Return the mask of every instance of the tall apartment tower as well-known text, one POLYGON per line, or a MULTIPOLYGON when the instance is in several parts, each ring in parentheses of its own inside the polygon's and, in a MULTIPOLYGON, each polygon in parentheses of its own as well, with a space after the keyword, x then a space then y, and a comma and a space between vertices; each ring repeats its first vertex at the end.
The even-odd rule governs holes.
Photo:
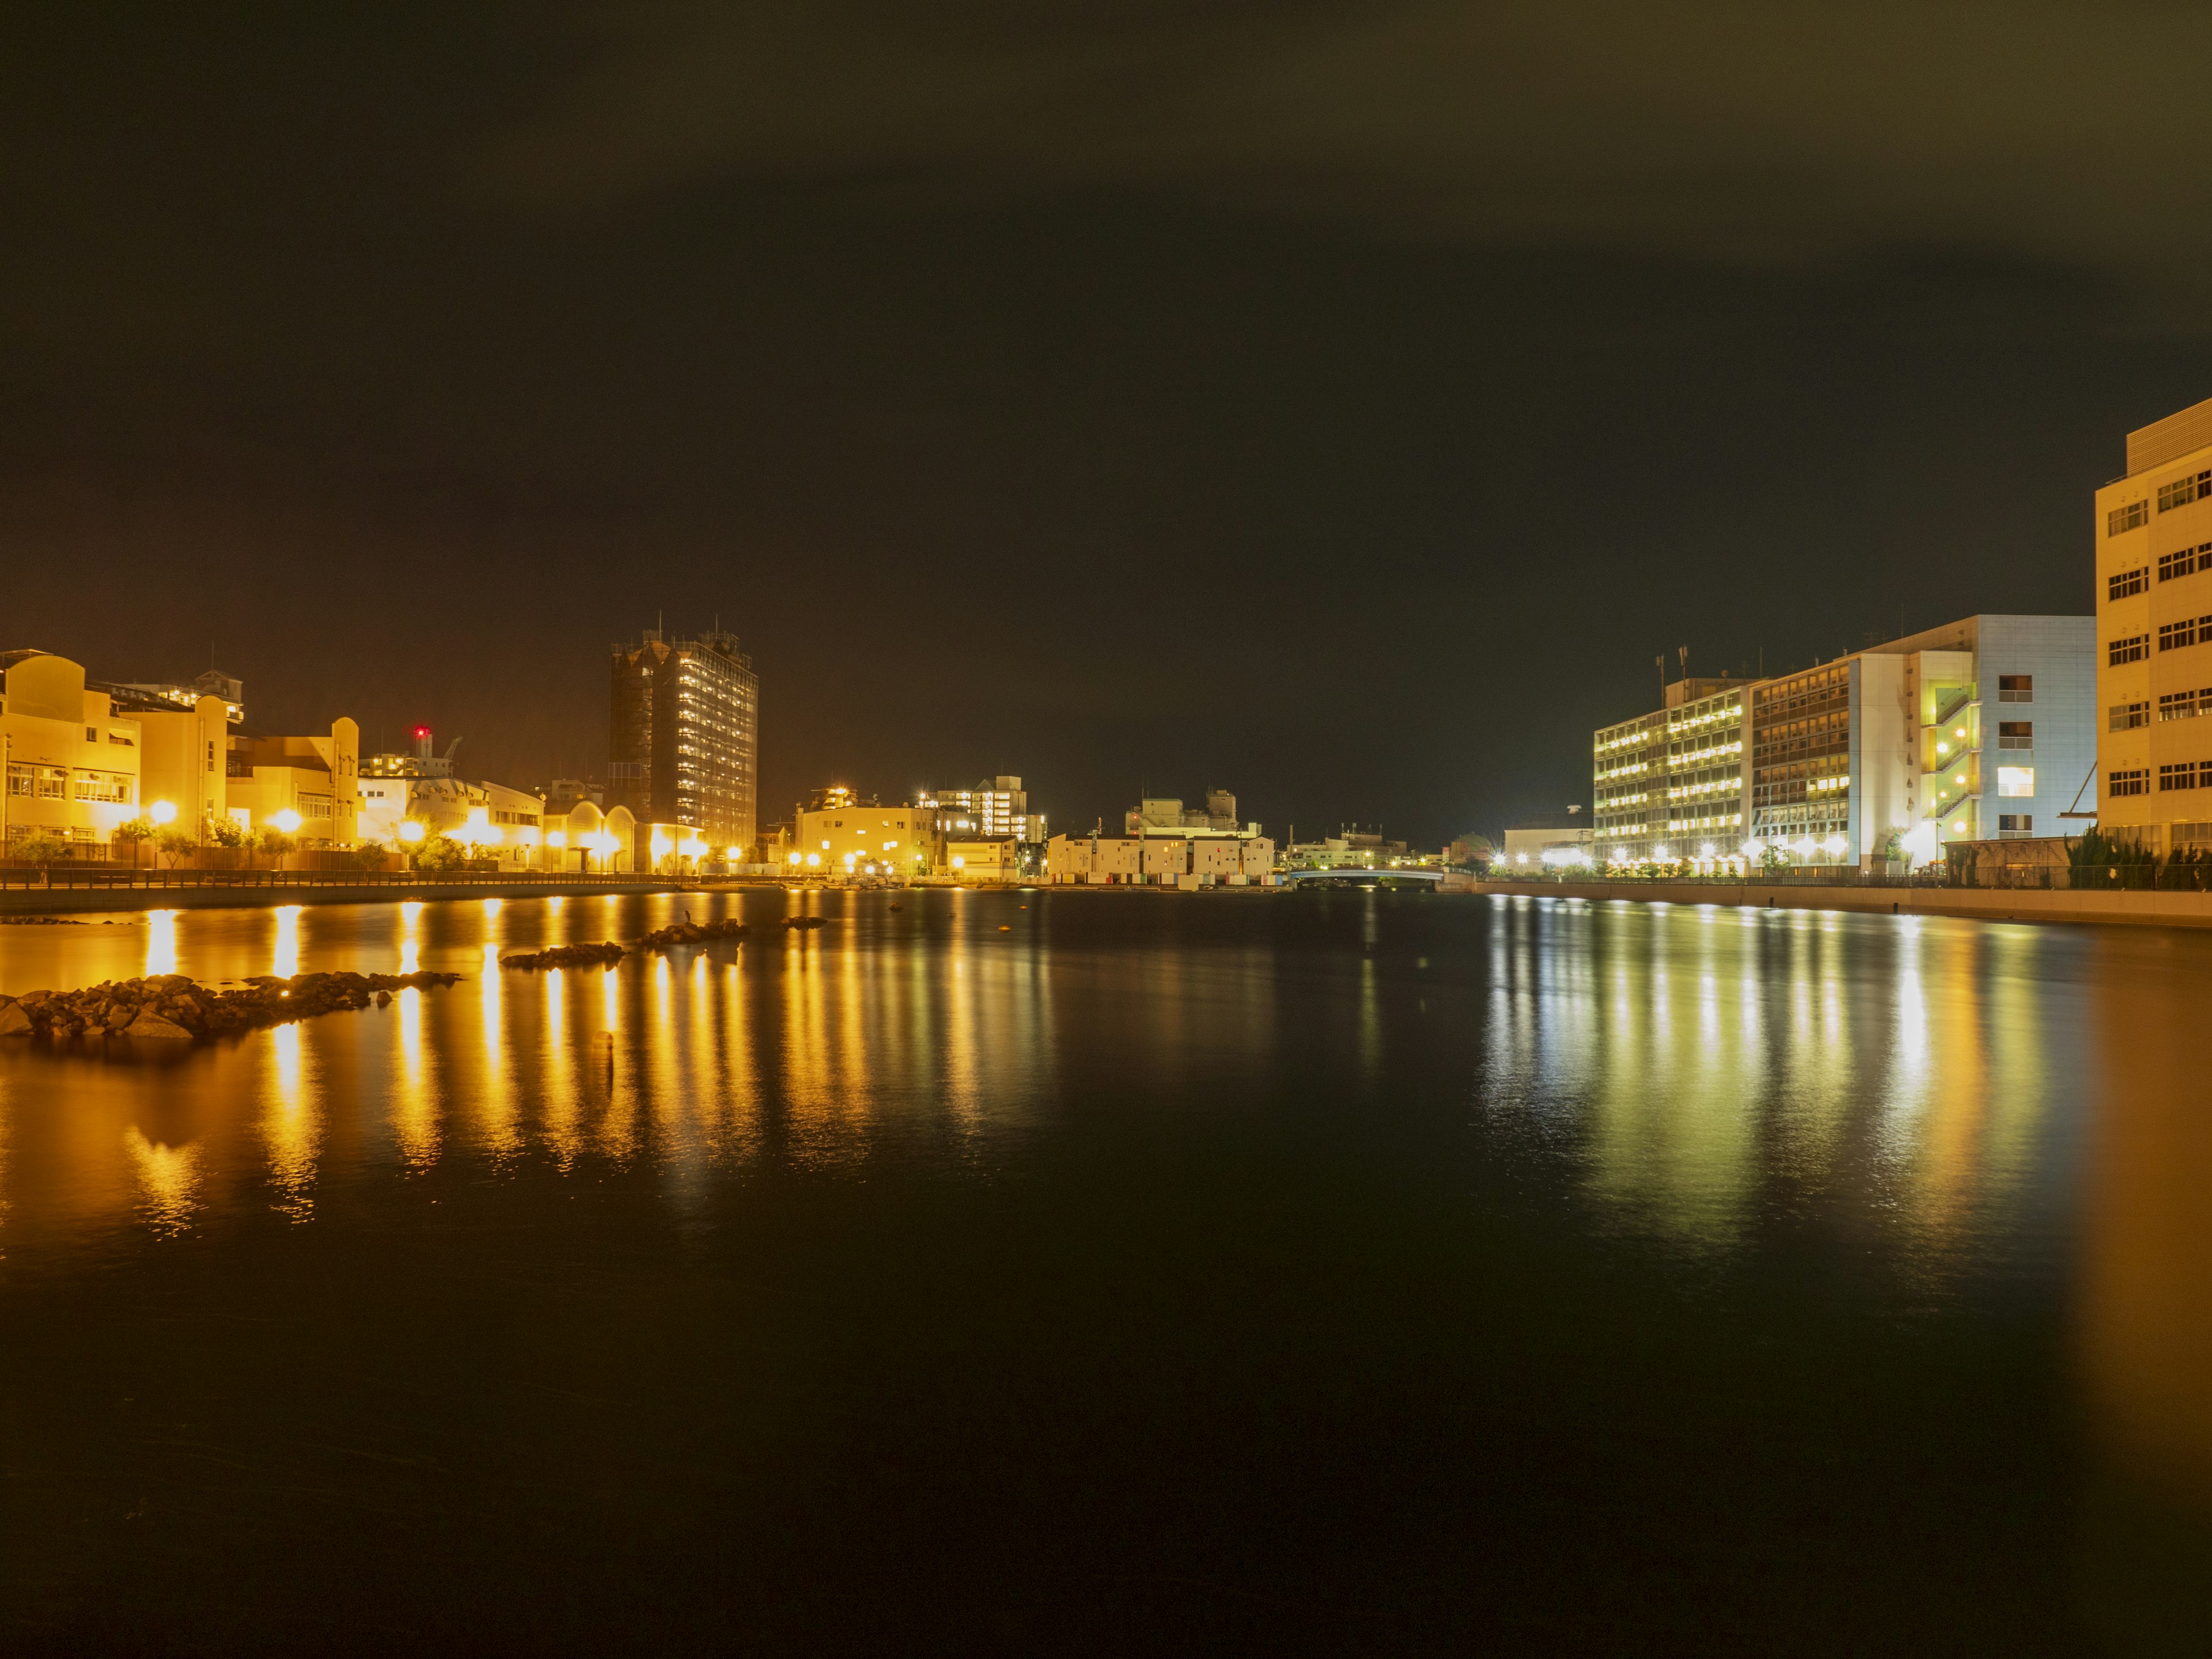
POLYGON ((756 838, 758 678, 734 635, 715 630, 694 638, 665 638, 659 628, 642 631, 639 643, 613 647, 611 678, 611 744, 606 807, 627 806, 640 825, 667 823, 694 829, 718 852, 726 847, 749 848, 756 838))
POLYGON ((2106 832, 2161 853, 2212 845, 2212 400, 2207 400, 2127 435, 2127 474, 2096 492, 2097 592, 2100 822, 2106 832))

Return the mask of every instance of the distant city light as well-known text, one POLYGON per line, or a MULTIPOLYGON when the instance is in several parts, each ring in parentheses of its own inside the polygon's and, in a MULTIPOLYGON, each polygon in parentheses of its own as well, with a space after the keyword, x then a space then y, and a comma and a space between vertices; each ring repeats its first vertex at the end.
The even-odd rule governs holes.
POLYGON ((167 800, 158 800, 151 804, 149 815, 152 822, 158 825, 169 823, 174 820, 177 815, 177 808, 173 803, 167 800))

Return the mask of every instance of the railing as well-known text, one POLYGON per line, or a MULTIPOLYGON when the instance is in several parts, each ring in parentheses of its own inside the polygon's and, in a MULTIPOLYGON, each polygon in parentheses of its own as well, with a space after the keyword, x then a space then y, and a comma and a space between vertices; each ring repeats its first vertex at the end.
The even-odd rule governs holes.
POLYGON ((59 863, 45 870, 26 866, 0 866, 0 888, 91 889, 386 887, 486 886, 549 887, 586 885, 680 886, 696 884, 696 878, 626 872, 602 875, 567 872, 470 871, 422 872, 237 870, 89 870, 59 863))

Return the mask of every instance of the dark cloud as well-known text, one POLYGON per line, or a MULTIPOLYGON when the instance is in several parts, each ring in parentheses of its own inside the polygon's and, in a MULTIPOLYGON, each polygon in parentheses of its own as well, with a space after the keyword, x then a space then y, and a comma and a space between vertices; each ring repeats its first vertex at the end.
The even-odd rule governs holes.
POLYGON ((1233 787, 1271 823, 1376 819, 1424 837, 1582 793, 1588 729, 1641 705, 1653 652, 1688 641, 1695 663, 1795 660, 1974 609, 2087 609, 2088 498, 2130 427, 2212 392, 2212 352, 2201 339, 2206 101, 2191 94, 2206 21, 2185 10, 1464 8, 1371 5, 879 5, 556 13, 537 7, 9 12, 0 25, 0 609, 6 643, 40 643, 135 677, 195 670, 213 645, 276 724, 355 714, 374 737, 428 717, 514 781, 595 762, 604 744, 604 647, 665 608, 672 625, 732 624, 761 661, 770 805, 835 775, 874 788, 1019 769, 1065 820, 1114 813, 1138 788, 1233 787))
POLYGON ((2197 156, 2212 143, 2212 112, 2197 70, 2212 44, 2212 14, 2197 7, 2031 4, 1657 7, 1612 1, 1516 7, 1390 0, 1354 5, 1097 3, 1040 7, 1017 0, 921 6, 891 1, 794 8, 769 3, 647 9, 623 28, 590 27, 591 57, 535 114, 488 142, 478 159, 482 179, 531 202, 577 205, 730 176, 860 183, 889 195, 1134 187, 1187 192, 1242 211, 1268 208, 1519 246, 1570 246, 1752 261, 1845 258, 1889 247, 1954 247, 2108 272, 2152 289, 2201 295, 2209 206, 2197 156))

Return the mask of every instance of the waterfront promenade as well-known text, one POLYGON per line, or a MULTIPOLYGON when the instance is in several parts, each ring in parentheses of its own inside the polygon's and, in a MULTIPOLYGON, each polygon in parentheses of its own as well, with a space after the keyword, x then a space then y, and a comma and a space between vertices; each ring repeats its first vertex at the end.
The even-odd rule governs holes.
POLYGON ((1474 883, 1474 891, 1493 895, 1578 900, 1948 916, 2000 921, 2140 924, 2171 927, 2212 927, 2212 892, 2142 890, 2106 892, 2079 890, 1977 888, 1928 885, 1704 881, 1485 881, 1474 883))
POLYGON ((55 871, 49 883, 34 871, 0 870, 0 916, 178 909, 252 908, 308 904, 350 904, 476 898, 672 892, 696 890, 697 882, 659 876, 566 876, 523 872, 335 872, 267 871, 55 871))

